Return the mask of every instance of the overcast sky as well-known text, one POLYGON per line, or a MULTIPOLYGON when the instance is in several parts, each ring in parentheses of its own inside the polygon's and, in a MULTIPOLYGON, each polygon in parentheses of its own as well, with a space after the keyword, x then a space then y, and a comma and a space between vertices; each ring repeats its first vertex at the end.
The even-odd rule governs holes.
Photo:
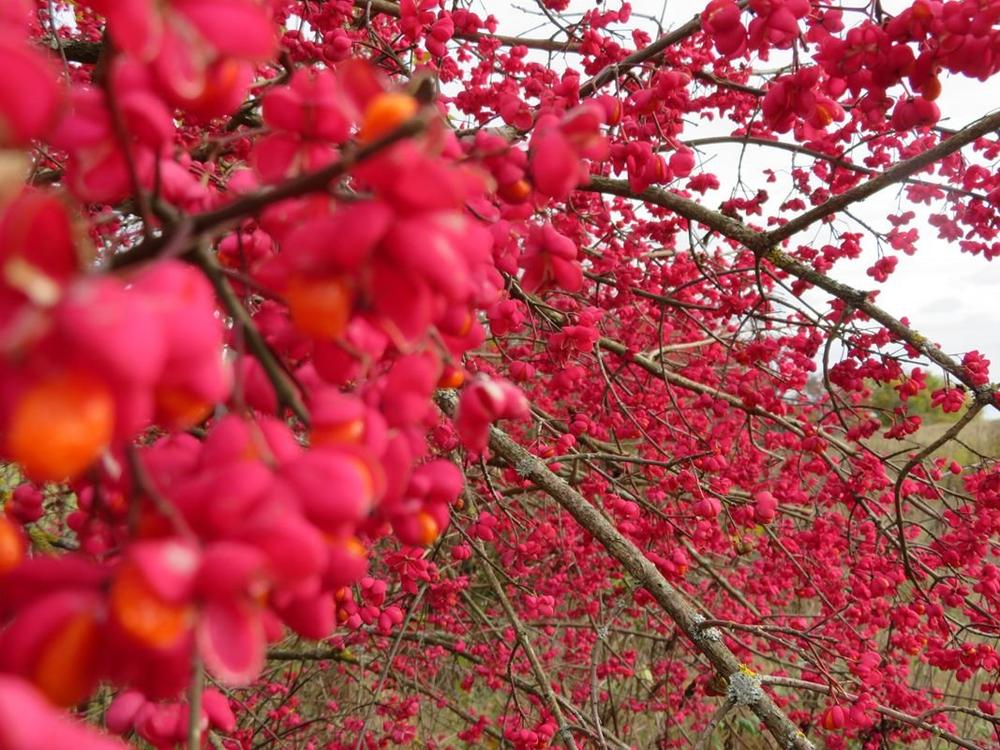
MULTIPOLYGON (((993 376, 1000 370, 1000 327, 996 310, 1000 296, 1000 269, 995 262, 961 253, 956 246, 937 239, 937 230, 925 222, 929 207, 915 208, 919 220, 910 225, 919 229, 918 252, 911 256, 900 255, 898 267, 885 284, 879 284, 864 273, 877 257, 876 242, 871 238, 865 239, 865 255, 857 261, 841 261, 831 274, 837 279, 866 290, 881 288, 879 303, 896 317, 906 316, 919 331, 941 345, 948 353, 959 354, 978 348, 994 363, 993 376)), ((943 114, 942 124, 958 129, 996 107, 996 88, 961 76, 943 77, 943 91, 938 101, 943 114)), ((534 0, 517 0, 516 4, 480 1, 479 13, 493 13, 500 21, 499 33, 550 36, 554 27, 539 15, 534 0)), ((696 0, 633 0, 633 25, 639 24, 655 36, 653 22, 637 17, 641 14, 661 18, 666 29, 679 26, 701 11, 706 3, 696 0)), ((775 199, 783 195, 781 183, 766 185, 761 171, 766 168, 789 169, 791 155, 770 149, 749 147, 743 160, 744 179, 752 187, 765 187, 775 199), (760 181, 753 181, 754 174, 761 174, 760 181)), ((732 191, 736 171, 720 165, 735 162, 741 146, 735 144, 704 147, 705 168, 716 174, 722 183, 719 193, 707 195, 705 202, 713 208, 732 191)), ((888 231, 887 215, 898 212, 898 191, 890 188, 874 196, 852 213, 879 231, 888 231)), ((725 120, 721 123, 689 125, 684 134, 686 139, 730 133, 734 124, 725 120)), ((593 0, 571 0, 567 15, 594 7, 593 0)), ((882 4, 889 13, 904 5, 899 0, 891 0, 882 4)), ((758 68, 772 68, 781 62, 773 55, 771 61, 754 65, 758 68)), ((619 8, 619 0, 608 0, 604 7, 619 8)), ((809 301, 819 305, 826 297, 820 295, 809 301)), ((821 245, 829 241, 826 232, 818 238, 821 245)), ((800 158, 799 164, 809 164, 809 159, 800 158)), ((847 23, 855 23, 848 14, 847 23)))

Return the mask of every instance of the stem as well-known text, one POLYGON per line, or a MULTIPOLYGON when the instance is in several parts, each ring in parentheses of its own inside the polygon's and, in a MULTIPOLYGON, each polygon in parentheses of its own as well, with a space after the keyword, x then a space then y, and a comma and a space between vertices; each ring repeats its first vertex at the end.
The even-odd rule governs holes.
POLYGON ((246 339, 247 346, 261 365, 274 388, 280 403, 289 408, 304 425, 308 425, 310 420, 309 414, 299 395, 297 387, 283 368, 277 357, 259 332, 252 318, 240 300, 209 249, 203 244, 196 249, 195 261, 209 280, 227 312, 242 330, 246 339))
POLYGON ((719 707, 710 719, 710 720, 695 746, 694 750, 707 750, 711 741, 712 736, 718 726, 735 704, 731 699, 727 698, 719 707))
POLYGON ((204 673, 203 664, 196 650, 192 662, 192 677, 189 689, 188 704, 189 709, 188 732, 188 750, 200 750, 201 745, 202 695, 203 691, 204 673))

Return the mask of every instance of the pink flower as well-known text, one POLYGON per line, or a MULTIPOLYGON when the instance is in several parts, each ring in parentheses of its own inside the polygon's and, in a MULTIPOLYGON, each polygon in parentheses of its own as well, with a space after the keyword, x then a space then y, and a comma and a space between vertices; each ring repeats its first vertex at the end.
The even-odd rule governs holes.
POLYGON ((931 126, 937 123, 941 116, 940 109, 936 103, 922 97, 903 97, 898 100, 891 117, 891 125, 898 130, 903 131, 931 126))
POLYGON ((703 12, 701 16, 703 28, 712 39, 718 52, 727 57, 737 57, 745 52, 747 40, 747 31, 741 22, 741 10, 734 0, 712 0, 703 12))
POLYGON ((586 180, 589 171, 582 159, 586 158, 601 160, 607 158, 608 143, 598 130, 608 116, 604 106, 596 102, 589 102, 568 112, 561 119, 552 114, 545 114, 539 118, 534 128, 529 146, 529 169, 533 185, 538 193, 556 200, 565 200, 571 191, 586 180))
POLYGON ((500 97, 498 104, 498 111, 504 122, 520 130, 529 130, 534 122, 534 118, 530 107, 521 99, 517 96, 512 94, 505 94, 500 97))
POLYGON ((462 391, 454 424, 464 446, 471 451, 482 452, 488 444, 490 424, 498 419, 505 418, 521 419, 527 417, 529 413, 528 403, 520 389, 503 380, 496 380, 479 376, 462 391))
POLYGON ((824 729, 832 731, 838 730, 844 728, 847 722, 847 717, 843 708, 839 705, 833 705, 824 712, 820 722, 824 729))
POLYGON ((823 93, 820 87, 822 72, 818 67, 801 68, 796 73, 778 78, 770 85, 762 103, 762 111, 767 122, 778 132, 786 132, 791 129, 797 118, 804 120, 810 127, 818 130, 824 128, 832 122, 844 119, 844 109, 823 93))
POLYGON ((264 180, 275 181, 293 174, 318 168, 331 161, 335 154, 331 146, 346 141, 359 114, 331 71, 302 68, 295 73, 289 85, 273 88, 263 97, 262 112, 264 121, 275 133, 259 141, 255 149, 255 163, 264 180))
POLYGON ((531 225, 520 264, 524 271, 521 284, 526 292, 539 292, 554 287, 570 292, 580 291, 583 279, 581 268, 577 259, 577 249, 575 243, 569 238, 555 230, 549 223, 539 225, 531 225))
POLYGON ((771 492, 765 491, 761 491, 754 494, 754 518, 757 523, 766 525, 772 522, 775 518, 777 514, 778 501, 771 492))
POLYGON ((390 517, 396 535, 403 543, 418 546, 429 546, 445 531, 449 523, 449 506, 455 501, 462 490, 464 482, 461 472, 449 461, 438 459, 421 465, 414 471, 401 501, 394 507, 390 517))

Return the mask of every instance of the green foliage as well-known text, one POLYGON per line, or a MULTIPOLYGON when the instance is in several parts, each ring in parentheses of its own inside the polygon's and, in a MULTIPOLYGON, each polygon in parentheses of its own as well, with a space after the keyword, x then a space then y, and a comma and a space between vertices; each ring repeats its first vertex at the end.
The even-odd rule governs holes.
POLYGON ((926 387, 917 394, 904 401, 900 397, 895 387, 900 382, 880 383, 870 382, 871 396, 869 402, 873 408, 879 410, 880 419, 887 426, 892 423, 894 410, 901 406, 905 406, 909 415, 920 416, 924 424, 951 424, 957 421, 965 411, 946 413, 931 404, 931 393, 948 386, 942 377, 930 372, 926 379, 926 387))

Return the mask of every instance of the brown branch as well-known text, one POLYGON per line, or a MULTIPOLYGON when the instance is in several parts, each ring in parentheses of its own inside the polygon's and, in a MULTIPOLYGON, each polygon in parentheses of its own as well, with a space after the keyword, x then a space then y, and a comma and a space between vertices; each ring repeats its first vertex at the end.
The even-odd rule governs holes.
MULTIPOLYGON (((829 154, 797 144, 757 137, 736 135, 730 136, 716 136, 693 139, 684 141, 685 144, 693 148, 701 146, 723 144, 747 144, 778 149, 828 162, 836 168, 872 175, 880 174, 878 170, 846 160, 843 155, 829 154)), ((984 194, 944 184, 913 178, 900 179, 901 183, 921 186, 985 201, 989 198, 984 194)))
MULTIPOLYGON (((561 42, 554 39, 542 39, 521 37, 484 32, 470 34, 456 33, 454 38, 472 42, 479 42, 482 38, 498 42, 503 46, 519 46, 551 52, 579 53, 582 45, 577 41, 569 41, 561 42)), ((102 44, 95 41, 72 39, 56 41, 48 38, 45 42, 48 48, 55 52, 59 52, 61 42, 67 61, 83 64, 96 64, 100 56, 102 44)), ((355 0, 355 6, 363 11, 369 4, 372 12, 397 18, 401 15, 398 4, 384 0, 355 0)))
POLYGON ((702 569, 736 601, 740 603, 746 610, 758 618, 762 617, 760 612, 745 596, 740 590, 735 587, 722 575, 715 569, 711 562, 701 555, 688 540, 682 538, 681 542, 698 567, 702 569))
POLYGON ((701 22, 700 15, 696 15, 686 23, 674 30, 665 34, 648 46, 631 54, 619 62, 608 65, 580 87, 580 99, 591 96, 608 83, 616 79, 621 73, 652 59, 670 47, 691 36, 701 30, 701 22))
POLYGON ((911 581, 919 588, 919 584, 911 567, 904 525, 902 491, 903 484, 907 477, 913 469, 936 450, 957 436, 967 424, 973 420, 986 405, 981 402, 974 402, 961 417, 944 434, 921 450, 908 461, 898 473, 893 489, 895 520, 899 547, 904 567, 911 581))
POLYGON ((759 88, 722 78, 706 71, 695 71, 692 75, 696 79, 713 85, 717 87, 740 92, 756 97, 760 97, 764 95, 765 91, 759 88))
POLYGON ((290 409, 304 425, 308 425, 310 420, 308 411, 302 401, 297 387, 263 337, 260 333, 251 317, 219 266, 213 254, 203 244, 197 247, 195 254, 195 261, 209 280, 226 311, 242 331, 250 351, 258 361, 275 390, 279 402, 290 409))
MULTIPOLYGON (((496 34, 492 34, 488 32, 467 34, 455 33, 454 38, 478 43, 481 39, 487 39, 499 42, 503 46, 523 46, 528 48, 554 52, 566 52, 579 53, 581 46, 580 42, 573 41, 559 42, 553 39, 536 39, 496 34)), ((354 0, 354 6, 364 12, 372 12, 396 18, 400 17, 401 12, 398 4, 387 0, 354 0)))
POLYGON ((104 43, 98 41, 63 39, 46 39, 45 43, 48 48, 57 53, 61 51, 67 61, 83 64, 95 64, 99 61, 104 43))
MULTIPOLYGON (((279 184, 245 196, 214 210, 187 217, 186 222, 192 236, 216 229, 233 221, 254 216, 267 207, 275 203, 328 189, 333 182, 344 175, 347 171, 395 143, 418 134, 425 129, 428 119, 436 113, 432 109, 415 117, 384 137, 361 146, 346 148, 338 161, 322 169, 293 178, 279 184)), ((152 259, 158 256, 177 229, 175 225, 167 229, 162 235, 142 242, 130 250, 112 257, 110 263, 112 268, 121 268, 152 259)))
POLYGON ((897 181, 1000 126, 1000 113, 963 130, 934 149, 904 162, 880 176, 841 195, 804 214, 774 232, 757 232, 739 221, 661 188, 649 188, 639 193, 632 192, 627 182, 593 175, 582 190, 616 195, 664 207, 691 221, 696 221, 725 236, 742 244, 776 267, 829 293, 881 324, 898 339, 908 344, 970 388, 979 400, 992 404, 995 387, 991 385, 977 385, 963 366, 918 332, 870 301, 867 293, 840 282, 793 258, 776 246, 781 240, 853 202, 859 201, 897 181), (796 228, 791 232, 785 231, 793 224, 796 228))
MULTIPOLYGON (((622 535, 600 512, 564 481, 548 469, 544 462, 530 453, 499 429, 491 428, 489 445, 492 451, 517 471, 520 476, 531 481, 563 507, 586 530, 644 587, 708 660, 717 673, 727 679, 738 673, 737 684, 746 672, 744 666, 729 649, 715 631, 701 629, 701 617, 689 605, 681 592, 671 585, 635 544, 622 535)), ((814 750, 814 746, 764 691, 746 697, 746 704, 768 728, 781 747, 802 750, 814 750)), ((438 403, 446 413, 453 414, 457 404, 457 395, 442 390, 437 396, 438 403)))
MULTIPOLYGON (((804 437, 803 429, 787 418, 773 413, 759 406, 746 404, 742 398, 728 392, 688 378, 654 362, 642 354, 632 352, 621 342, 602 336, 596 344, 599 348, 625 358, 651 375, 661 379, 666 383, 700 394, 708 395, 748 414, 766 419, 800 437, 804 437)), ((855 455, 854 448, 821 429, 820 434, 845 455, 855 455)), ((537 306, 537 302, 531 296, 526 294, 516 285, 511 285, 510 294, 532 306, 537 306)), ((561 326, 565 324, 565 317, 556 310, 547 310, 544 314, 547 320, 554 325, 561 326)))
POLYGON ((694 750, 707 750, 710 746, 712 736, 718 726, 729 712, 735 706, 734 701, 727 697, 712 716, 694 747, 694 750))
POLYGON ((897 164, 875 178, 831 198, 822 204, 801 214, 782 226, 763 235, 762 243, 766 246, 775 245, 832 214, 907 178, 980 138, 1000 128, 1000 111, 981 119, 957 132, 934 147, 918 155, 897 164))
MULTIPOLYGON (((335 661, 373 671, 376 669, 376 659, 365 664, 345 650, 327 649, 312 651, 298 651, 287 649, 270 649, 267 654, 268 660, 285 661, 335 661)), ((464 720, 471 726, 477 725, 480 719, 470 714, 445 696, 432 690, 413 679, 408 678, 397 671, 393 675, 393 680, 442 704, 455 714, 464 720)), ((499 740, 504 736, 492 725, 486 724, 482 727, 484 732, 499 740)))
POLYGON ((651 187, 637 193, 632 190, 627 181, 591 175, 587 184, 580 186, 580 190, 614 195, 655 205, 668 209, 689 220, 698 222, 729 238, 737 241, 751 249, 755 249, 762 244, 762 233, 756 231, 739 221, 665 189, 651 187))

